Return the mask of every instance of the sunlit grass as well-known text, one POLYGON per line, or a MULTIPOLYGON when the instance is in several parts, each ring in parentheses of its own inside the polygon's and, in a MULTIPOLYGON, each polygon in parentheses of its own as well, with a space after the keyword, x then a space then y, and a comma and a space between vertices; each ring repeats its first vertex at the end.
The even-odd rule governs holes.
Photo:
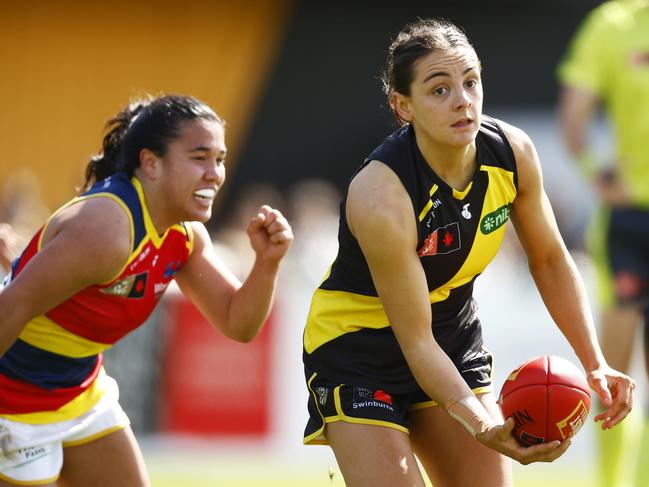
MULTIPOLYGON (((151 475, 153 487, 345 487, 340 471, 331 466, 319 466, 311 468, 294 464, 288 458, 284 461, 274 461, 267 459, 236 457, 223 458, 216 454, 212 460, 203 456, 193 459, 185 455, 175 458, 166 454, 162 456, 147 457, 147 461, 151 475)), ((571 465, 564 462, 557 464, 537 464, 525 467, 515 466, 514 473, 515 487, 592 487, 596 485, 594 474, 584 465, 571 465)), ((480 479, 476 479, 476 487, 481 485, 480 479)))

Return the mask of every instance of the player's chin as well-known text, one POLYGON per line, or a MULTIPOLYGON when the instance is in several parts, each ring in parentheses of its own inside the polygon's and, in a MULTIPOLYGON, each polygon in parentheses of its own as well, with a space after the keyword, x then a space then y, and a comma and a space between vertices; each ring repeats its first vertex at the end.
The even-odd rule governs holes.
POLYGON ((187 221, 196 221, 200 222, 205 223, 211 218, 212 214, 212 207, 210 206, 209 208, 193 209, 192 211, 188 212, 188 216, 187 221))

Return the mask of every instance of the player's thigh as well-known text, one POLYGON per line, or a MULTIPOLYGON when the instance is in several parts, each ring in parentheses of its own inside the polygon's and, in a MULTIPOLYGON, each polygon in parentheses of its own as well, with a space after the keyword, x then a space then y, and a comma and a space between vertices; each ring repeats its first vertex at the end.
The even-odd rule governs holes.
MULTIPOLYGON (((418 457, 435 487, 466 487, 478 485, 482 487, 509 487, 513 485, 511 461, 506 457, 484 446, 472 437, 467 430, 441 407, 431 407, 411 411, 410 440, 418 457)), ((491 392, 477 396, 493 417, 502 420, 495 398, 491 392)))
POLYGON ((416 462, 407 433, 388 427, 364 424, 358 424, 340 421, 327 424, 326 431, 326 437, 333 450, 342 473, 347 487, 423 487, 425 484, 416 462))
POLYGON ((87 486, 100 487, 148 487, 150 483, 141 451, 130 427, 126 427, 84 444, 64 448, 64 461, 59 482, 62 487, 83 487, 87 486))

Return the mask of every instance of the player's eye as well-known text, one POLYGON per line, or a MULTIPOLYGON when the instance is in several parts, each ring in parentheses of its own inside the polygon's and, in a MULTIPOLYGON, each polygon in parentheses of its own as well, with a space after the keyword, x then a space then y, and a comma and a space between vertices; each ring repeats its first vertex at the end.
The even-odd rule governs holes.
POLYGON ((448 89, 445 87, 439 87, 435 89, 434 88, 433 93, 438 96, 442 96, 448 92, 448 89))

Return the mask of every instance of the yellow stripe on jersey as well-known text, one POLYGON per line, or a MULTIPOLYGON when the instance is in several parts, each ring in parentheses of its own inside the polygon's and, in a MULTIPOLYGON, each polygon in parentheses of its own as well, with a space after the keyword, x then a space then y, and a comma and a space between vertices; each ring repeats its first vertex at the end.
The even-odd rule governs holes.
MULTIPOLYGON (((143 219, 147 236, 149 238, 144 238, 137 250, 133 253, 131 259, 134 255, 138 255, 144 245, 150 240, 157 249, 161 247, 167 236, 172 229, 184 234, 185 234, 185 230, 181 224, 175 224, 168 228, 162 236, 159 235, 152 220, 145 200, 142 186, 140 182, 136 177, 132 177, 131 181, 138 195, 142 209, 143 219)), ((193 247, 193 234, 189 227, 191 225, 186 224, 188 239, 187 245, 190 251, 190 254, 193 247)))
POLYGON ((379 329, 389 326, 389 322, 380 299, 376 297, 361 295, 344 291, 317 289, 314 294, 307 322, 304 338, 304 345, 307 353, 311 353, 321 345, 339 336, 365 328, 379 329))
POLYGON ((112 345, 97 342, 84 338, 66 330, 44 315, 41 315, 30 321, 24 328, 19 338, 25 342, 38 348, 61 355, 77 358, 86 357, 96 355, 110 347, 112 345))
MULTIPOLYGON (((446 298, 450 290, 461 286, 471 281, 474 277, 483 272, 486 267, 498 252, 505 234, 506 225, 502 225, 492 232, 485 234, 481 231, 479 223, 471 249, 465 261, 454 277, 443 288, 433 292, 447 292, 446 298)), ((498 167, 482 165, 479 170, 489 172, 489 186, 486 192, 479 222, 482 222, 484 217, 503 207, 504 202, 513 202, 516 195, 513 172, 498 167)))
POLYGON ((433 184, 429 192, 429 196, 431 197, 425 206, 420 213, 418 218, 420 222, 424 219, 430 209, 433 205, 432 197, 435 192, 436 192, 438 188, 438 184, 433 184))
POLYGON ((57 410, 53 411, 46 411, 21 414, 8 414, 0 415, 0 417, 14 421, 32 424, 47 424, 56 422, 69 420, 80 416, 88 411, 100 400, 103 395, 105 390, 106 374, 104 368, 102 367, 92 385, 83 393, 57 410))
MULTIPOLYGON (((195 240, 193 230, 191 226, 191 223, 187 222, 184 226, 186 230, 187 234, 187 247, 189 251, 190 256, 193 252, 194 246, 194 242, 195 240)), ((177 226, 180 227, 180 231, 183 232, 182 227, 183 226, 179 225, 177 226)))
MULTIPOLYGON (((147 235, 155 247, 159 249, 164 241, 164 240, 169 230, 168 228, 162 236, 159 235, 154 225, 145 201, 142 185, 136 177, 132 177, 131 181, 138 195, 142 207, 143 219, 147 235)), ((147 240, 146 237, 143 242, 147 240)))

